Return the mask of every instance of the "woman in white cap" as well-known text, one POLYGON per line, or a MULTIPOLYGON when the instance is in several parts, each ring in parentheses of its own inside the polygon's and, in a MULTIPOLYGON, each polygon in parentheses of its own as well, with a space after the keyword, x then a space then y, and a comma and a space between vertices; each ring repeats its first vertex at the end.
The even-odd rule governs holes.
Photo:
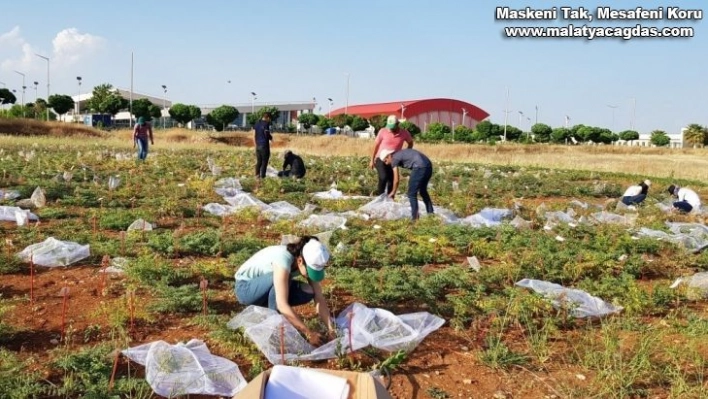
POLYGON ((700 210, 701 204, 700 198, 696 192, 691 189, 672 184, 668 188, 668 192, 675 197, 677 197, 677 201, 673 202, 673 207, 682 212, 688 213, 700 210))
POLYGON ((380 129, 376 137, 375 144, 369 166, 372 169, 376 168, 378 175, 378 179, 377 196, 386 193, 391 193, 393 190, 393 172, 392 168, 381 161, 380 156, 381 151, 386 150, 400 151, 403 147, 403 143, 407 143, 407 149, 413 148, 413 139, 410 133, 406 129, 402 129, 399 125, 399 121, 396 115, 390 115, 387 120, 386 127, 380 129))
POLYGON ((621 199, 621 202, 626 205, 630 206, 639 204, 645 200, 648 193, 648 190, 651 185, 651 180, 644 180, 644 181, 636 185, 631 186, 626 190, 621 199))
POLYGON ((235 275, 235 294, 239 302, 244 305, 253 305, 270 308, 279 312, 296 328, 304 333, 310 343, 316 346, 321 344, 321 337, 307 327, 291 308, 308 303, 314 299, 319 316, 331 334, 335 331, 334 326, 320 283, 325 278, 324 268, 330 257, 329 251, 316 237, 305 236, 295 243, 265 247, 259 251, 241 265, 235 275), (295 281, 299 275, 307 280, 306 284, 295 281))

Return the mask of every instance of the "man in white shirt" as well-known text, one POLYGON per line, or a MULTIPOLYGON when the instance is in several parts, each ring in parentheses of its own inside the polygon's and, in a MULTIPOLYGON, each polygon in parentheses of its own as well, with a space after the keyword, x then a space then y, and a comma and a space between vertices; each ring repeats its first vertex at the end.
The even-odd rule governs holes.
POLYGON ((669 193, 678 198, 673 204, 673 207, 683 212, 689 213, 695 210, 698 211, 701 206, 701 202, 700 198, 696 192, 688 188, 683 188, 676 185, 670 185, 668 189, 669 193))
POLYGON ((648 190, 651 185, 650 180, 646 180, 636 185, 630 186, 623 195, 621 199, 622 203, 628 206, 635 205, 639 204, 645 200, 648 192, 648 190))

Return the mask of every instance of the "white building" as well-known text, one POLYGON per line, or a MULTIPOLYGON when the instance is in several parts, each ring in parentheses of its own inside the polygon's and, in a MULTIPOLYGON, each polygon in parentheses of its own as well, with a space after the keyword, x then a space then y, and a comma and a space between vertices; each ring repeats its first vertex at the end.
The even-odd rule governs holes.
MULTIPOLYGON (((649 147, 655 147, 651 142, 651 134, 640 134, 639 139, 630 141, 618 140, 614 145, 649 147)), ((667 133, 667 135, 670 139, 670 142, 667 147, 670 148, 684 148, 683 132, 687 129, 683 128, 681 133, 677 134, 673 134, 667 133)))
MULTIPOLYGON (((276 107, 280 112, 280 117, 273 121, 274 125, 279 128, 283 128, 291 123, 296 124, 298 115, 304 112, 313 112, 316 104, 312 101, 296 101, 294 102, 266 102, 235 104, 227 104, 234 106, 239 112, 239 117, 230 125, 236 127, 246 127, 248 115, 265 107, 276 107)), ((169 126, 173 125, 169 113, 169 109, 173 102, 163 97, 140 93, 133 91, 132 98, 134 100, 145 98, 162 109, 162 118, 161 122, 165 122, 169 126)), ((86 102, 94 95, 90 92, 81 95, 71 96, 79 108, 78 115, 76 112, 76 108, 68 113, 65 119, 67 121, 76 121, 83 120, 83 116, 87 114, 86 102)), ((130 112, 126 110, 116 114, 114 120, 117 125, 129 125, 130 121, 130 112)), ((203 117, 222 104, 209 104, 205 105, 199 105, 203 117)), ((118 88, 117 90, 124 99, 131 99, 131 91, 118 88)), ((196 121, 196 125, 204 121, 196 121)))

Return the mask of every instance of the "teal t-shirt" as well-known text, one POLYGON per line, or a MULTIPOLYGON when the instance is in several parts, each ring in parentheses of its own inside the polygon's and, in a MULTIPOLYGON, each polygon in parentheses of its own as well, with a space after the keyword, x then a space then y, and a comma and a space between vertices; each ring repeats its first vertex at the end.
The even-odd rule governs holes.
POLYGON ((291 268, 294 258, 287 250, 286 246, 282 245, 270 246, 262 249, 249 258, 246 262, 242 264, 235 274, 236 281, 248 281, 266 274, 272 274, 275 267, 281 268, 293 274, 291 268))

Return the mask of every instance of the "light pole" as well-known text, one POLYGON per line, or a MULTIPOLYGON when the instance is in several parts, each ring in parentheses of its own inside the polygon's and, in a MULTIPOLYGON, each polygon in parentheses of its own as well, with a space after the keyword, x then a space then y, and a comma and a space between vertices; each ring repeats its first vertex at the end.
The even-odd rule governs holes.
MULTIPOLYGON (((47 99, 46 97, 47 102, 49 101, 50 93, 50 58, 35 53, 35 55, 43 59, 47 62, 47 99)), ((47 107, 46 113, 46 120, 49 121, 49 117, 50 107, 47 107)))
POLYGON ((255 101, 257 98, 257 94, 255 92, 251 92, 252 98, 252 110, 251 114, 255 114, 255 101))
POLYGON ((539 108, 536 104, 535 109, 535 124, 538 124, 538 116, 539 108))
POLYGON ((345 111, 345 115, 348 115, 349 96, 350 80, 350 74, 348 73, 346 73, 347 82, 346 91, 346 98, 345 111))
POLYGON ((35 92, 35 99, 34 103, 36 104, 37 102, 38 94, 38 86, 39 82, 38 81, 34 81, 33 83, 35 92))
POLYGON ((468 112, 467 111, 465 108, 462 108, 462 126, 466 126, 465 123, 466 116, 468 112))
POLYGON ((331 111, 333 103, 333 102, 332 98, 328 98, 329 104, 328 118, 331 118, 331 111))
POLYGON ((504 142, 508 141, 507 140, 507 134, 508 116, 509 112, 508 108, 509 104, 509 89, 507 86, 506 91, 506 101, 505 112, 504 131, 504 142))
POLYGON ((23 109, 23 119, 24 117, 25 95, 25 88, 26 90, 25 81, 25 74, 21 72, 17 71, 13 71, 16 73, 22 76, 22 98, 21 102, 23 109))
POLYGON ((314 97, 312 98, 313 102, 313 108, 311 112, 312 113, 314 113, 314 111, 317 106, 317 102, 316 97, 314 97))
MULTIPOLYGON (((166 108, 166 104, 167 86, 165 85, 160 86, 162 87, 164 93, 163 96, 163 113, 166 108)), ((163 129, 167 128, 166 127, 166 117, 161 113, 163 124, 163 129)))
POLYGON ((522 116, 524 116, 524 115, 522 111, 518 111, 519 117, 519 124, 518 122, 519 128, 523 130, 522 125, 521 126, 522 122, 522 116))
POLYGON ((78 87, 78 95, 76 103, 76 113, 75 113, 77 121, 79 120, 80 116, 80 112, 81 92, 82 77, 77 75, 76 79, 77 79, 78 87))
POLYGON ((615 105, 608 105, 606 106, 612 110, 612 130, 614 133, 615 129, 615 109, 619 106, 615 105))

